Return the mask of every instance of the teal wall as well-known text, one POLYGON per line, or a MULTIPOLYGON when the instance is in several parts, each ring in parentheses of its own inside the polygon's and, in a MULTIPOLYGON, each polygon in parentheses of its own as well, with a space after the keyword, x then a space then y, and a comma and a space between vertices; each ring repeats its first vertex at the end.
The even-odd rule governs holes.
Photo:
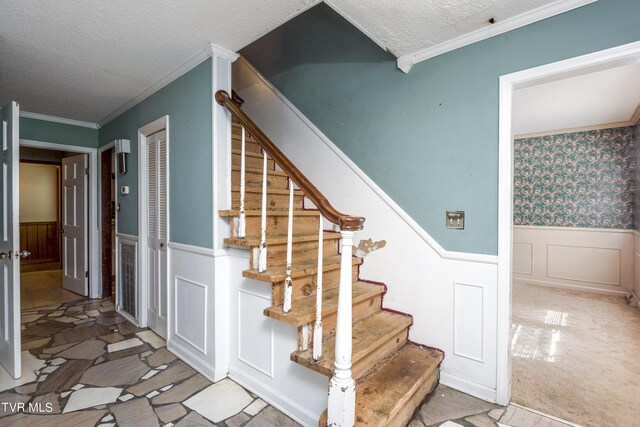
POLYGON ((143 126, 165 115, 169 115, 170 195, 170 240, 179 243, 211 248, 213 228, 212 197, 212 105, 211 60, 209 59, 103 126, 99 136, 101 146, 115 139, 131 139, 131 150, 127 162, 128 170, 126 175, 118 175, 119 185, 130 185, 130 194, 118 197, 122 208, 118 218, 119 233, 138 235, 138 129, 143 126))
POLYGON ((71 145, 92 148, 97 148, 99 131, 96 129, 54 122, 22 117, 20 117, 20 138, 30 140, 71 145))
POLYGON ((323 3, 302 14, 243 49, 241 53, 348 156, 441 244, 448 250, 493 254, 497 254, 498 186, 498 146, 499 76, 528 68, 640 40, 640 0, 600 0, 595 3, 442 55, 416 64, 408 75, 397 69, 395 58, 385 52, 323 3), (466 210, 465 231, 447 231, 444 227, 445 210, 466 210))

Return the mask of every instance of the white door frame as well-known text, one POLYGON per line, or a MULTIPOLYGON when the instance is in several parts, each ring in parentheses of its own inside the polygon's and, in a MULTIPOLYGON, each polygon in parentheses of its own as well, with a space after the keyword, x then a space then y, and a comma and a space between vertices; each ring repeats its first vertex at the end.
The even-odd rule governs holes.
POLYGON ((98 199, 97 182, 97 149, 64 144, 54 143, 34 140, 20 139, 19 146, 29 147, 50 150, 71 152, 75 153, 88 154, 89 158, 89 177, 87 190, 89 199, 88 208, 88 228, 89 241, 87 242, 88 248, 88 263, 89 273, 88 298, 100 298, 100 287, 99 276, 100 272, 99 241, 99 231, 97 217, 98 199))
MULTIPOLYGON (((147 154, 147 137, 166 128, 167 138, 167 177, 167 246, 170 240, 170 147, 169 124, 169 116, 165 115, 138 129, 138 217, 139 253, 139 281, 138 290, 140 298, 138 300, 138 319, 141 327, 148 327, 148 300, 149 296, 148 287, 148 228, 147 189, 148 185, 147 154)), ((169 309, 171 305, 171 296, 167 290, 167 328, 170 323, 171 313, 169 309)), ((167 287, 169 279, 170 253, 167 247, 167 287)))
POLYGON ((500 77, 499 107, 499 160, 498 215, 498 283, 497 344, 497 387, 496 391, 497 403, 505 405, 509 402, 511 395, 511 362, 510 339, 512 282, 512 235, 513 161, 512 102, 514 90, 557 79, 585 73, 585 71, 595 71, 640 62, 640 41, 581 56, 505 75, 500 77))
MULTIPOLYGON (((97 184, 98 201, 97 208, 97 220, 100 240, 99 241, 98 276, 101 283, 102 279, 102 258, 103 254, 102 239, 103 232, 101 219, 102 217, 102 203, 101 205, 102 195, 101 177, 102 169, 102 154, 107 151, 115 147, 115 141, 112 141, 98 149, 97 164, 97 177, 100 181, 97 184)), ((116 170, 115 175, 115 190, 114 192, 115 204, 117 207, 118 199, 118 174, 116 170)), ((115 220, 116 222, 115 229, 117 232, 118 218, 117 211, 116 210, 115 220)), ((119 270, 117 265, 115 265, 115 277, 117 282, 118 270, 119 270)), ((99 287, 100 297, 102 297, 102 287, 99 287)), ((119 296, 116 292, 116 307, 119 296)), ((117 257, 114 258, 111 262, 116 263, 117 257)), ((112 250, 117 251, 116 246, 112 250)))

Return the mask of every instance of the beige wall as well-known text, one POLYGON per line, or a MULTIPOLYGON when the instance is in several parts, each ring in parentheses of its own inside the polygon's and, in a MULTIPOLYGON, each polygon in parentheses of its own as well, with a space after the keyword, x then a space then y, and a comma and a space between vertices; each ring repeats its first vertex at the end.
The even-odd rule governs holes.
POLYGON ((57 197, 57 171, 60 166, 29 163, 20 163, 20 222, 37 222, 56 221, 58 208, 57 197))

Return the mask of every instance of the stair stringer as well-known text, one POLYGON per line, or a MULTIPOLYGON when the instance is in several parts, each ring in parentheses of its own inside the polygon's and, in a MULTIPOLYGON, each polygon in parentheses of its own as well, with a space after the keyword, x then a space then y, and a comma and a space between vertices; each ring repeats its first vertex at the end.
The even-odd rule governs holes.
POLYGON ((383 241, 387 244, 379 249, 367 252, 365 247, 360 254, 366 261, 361 270, 363 276, 375 278, 389 285, 384 301, 385 308, 413 315, 414 322, 410 332, 409 340, 442 349, 447 356, 442 365, 441 382, 465 392, 490 401, 496 401, 497 368, 497 256, 449 252, 444 249, 334 145, 244 59, 240 58, 233 66, 234 89, 246 100, 243 109, 257 124, 338 209, 367 217, 364 230, 356 234, 354 252, 360 243, 369 239, 374 243, 383 241))

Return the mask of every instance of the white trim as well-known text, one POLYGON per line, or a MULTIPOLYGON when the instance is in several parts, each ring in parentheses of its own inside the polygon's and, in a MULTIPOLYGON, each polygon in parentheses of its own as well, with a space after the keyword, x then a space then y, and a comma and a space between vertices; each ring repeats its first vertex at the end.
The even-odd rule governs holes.
POLYGON ((595 2, 596 0, 557 0, 553 2, 492 24, 485 25, 484 27, 418 51, 414 53, 400 56, 397 61, 397 67, 404 72, 408 74, 414 64, 457 49, 522 27, 554 16, 595 2))
POLYGON ((636 109, 631 117, 629 121, 630 122, 630 126, 634 126, 638 124, 640 124, 640 103, 639 103, 636 109))
POLYGON ((214 249, 196 246, 179 243, 169 241, 167 244, 168 248, 175 250, 179 250, 185 252, 211 257, 215 256, 214 249))
MULTIPOLYGON (((382 41, 377 38, 362 25, 349 15, 341 10, 332 0, 324 0, 325 5, 326 4, 343 18, 356 28, 381 48, 386 51, 390 51, 389 50, 382 41)), ((396 56, 398 56, 392 52, 388 52, 396 56)))
MULTIPOLYGON (((97 168, 98 166, 97 180, 98 210, 97 214, 98 220, 98 234, 100 239, 99 246, 99 259, 100 261, 98 265, 99 275, 100 281, 102 278, 102 264, 103 254, 102 239, 103 235, 102 224, 102 184, 101 180, 102 172, 102 154, 107 151, 115 147, 115 141, 111 141, 111 142, 103 146, 98 149, 97 168)), ((117 206, 118 200, 118 186, 117 182, 118 176, 116 172, 114 186, 115 206, 117 206)), ((115 230, 117 233, 118 215, 115 215, 115 230)), ((117 283, 118 272, 119 270, 116 265, 114 278, 115 277, 117 283)), ((119 293, 116 292, 116 308, 120 299, 119 293)), ((101 286, 100 297, 103 297, 102 292, 102 288, 101 286)), ((115 264, 116 258, 111 261, 115 264)), ((114 248, 117 252, 117 248, 114 248)))
MULTIPOLYGON (((621 297, 628 295, 629 291, 619 286, 618 287, 624 290, 615 290, 591 287, 580 285, 575 285, 552 281, 523 278, 512 278, 512 283, 518 283, 551 288, 573 290, 597 294, 621 297)), ((609 286, 615 286, 614 284, 609 286)))
MULTIPOLYGON (((638 120, 632 117, 629 121, 608 123, 598 125, 586 126, 574 128, 557 129, 553 130, 514 135, 514 139, 521 139, 544 136, 556 135, 591 131, 605 129, 610 129, 634 126, 638 120)), ((636 111, 640 112, 640 108, 636 111)))
POLYGON ((98 126, 103 126, 142 101, 161 89, 180 77, 214 55, 213 54, 227 58, 232 62, 237 58, 237 54, 230 51, 220 46, 211 43, 199 51, 173 71, 155 83, 148 87, 112 112, 98 122, 98 126))
POLYGON ((97 187, 97 149, 71 145, 30 140, 20 139, 20 146, 50 150, 62 151, 86 154, 89 154, 89 184, 88 188, 89 198, 89 241, 87 245, 89 256, 89 261, 87 266, 90 272, 89 285, 87 291, 89 298, 98 298, 100 294, 99 277, 99 268, 93 268, 100 264, 99 251, 99 244, 100 240, 97 217, 98 207, 96 185, 97 187))
POLYGON ((59 123, 93 129, 99 129, 100 126, 96 123, 89 122, 53 116, 30 112, 24 111, 20 111, 20 117, 39 120, 59 123))
MULTIPOLYGON (((179 327, 178 316, 176 316, 175 324, 172 329, 172 334, 178 337, 198 351, 203 355, 207 355, 208 310, 205 302, 205 308, 204 319, 201 320, 204 326, 203 335, 204 336, 203 343, 203 347, 197 344, 187 337, 180 334, 179 327)), ((208 301, 208 288, 206 284, 195 281, 179 275, 175 275, 173 278, 173 288, 177 296, 178 291, 177 288, 178 280, 204 289, 204 302, 208 301)), ((173 313, 178 313, 177 299, 175 299, 173 309, 173 313)))
MULTIPOLYGON (((138 275, 139 279, 138 290, 139 299, 138 304, 138 320, 141 326, 146 327, 148 323, 148 271, 148 237, 147 222, 148 218, 147 197, 148 178, 147 173, 147 150, 146 137, 159 131, 166 130, 167 158, 167 213, 167 240, 169 240, 170 232, 170 209, 169 190, 170 186, 169 175, 170 141, 169 116, 165 115, 138 129, 138 210, 139 258, 139 270, 138 275)), ((170 279, 170 257, 167 253, 167 287, 170 279)), ((172 302, 167 288, 167 310, 172 302)), ((167 319, 167 329, 169 326, 169 317, 167 319)), ((170 317, 173 313, 166 313, 170 317)))
POLYGON ((116 237, 128 241, 130 241, 138 243, 139 241, 139 237, 136 235, 132 235, 124 233, 120 233, 116 231, 116 237))
POLYGON ((457 252, 449 251, 445 249, 389 196, 350 159, 325 135, 312 123, 282 94, 251 65, 242 55, 239 60, 243 62, 298 118, 330 149, 369 187, 402 219, 442 258, 461 261, 491 264, 497 264, 499 257, 492 255, 457 252))
POLYGON ((317 425, 318 421, 317 416, 306 408, 296 402, 286 398, 283 393, 270 387, 264 383, 258 380, 254 377, 247 374, 240 369, 230 365, 228 375, 229 378, 251 391, 263 400, 300 424, 310 426, 317 425))
POLYGON ((210 366, 205 363, 202 359, 192 356, 192 351, 179 344, 174 340, 167 341, 167 349, 176 355, 194 369, 210 381, 216 382, 227 376, 226 371, 221 377, 222 373, 212 370, 210 366))
POLYGON ((440 383, 451 388, 458 390, 464 390, 464 393, 474 396, 486 401, 492 402, 496 402, 496 390, 458 377, 454 375, 450 374, 445 371, 440 371, 440 383))
POLYGON ((571 232, 577 232, 575 231, 584 232, 612 233, 629 234, 633 234, 638 232, 632 229, 624 229, 592 228, 572 227, 550 226, 543 226, 521 225, 513 225, 513 228, 519 229, 538 230, 566 231, 571 232))
POLYGON ((498 198, 498 308, 497 359, 497 403, 505 405, 509 401, 511 390, 511 365, 510 342, 512 276, 512 194, 513 160, 512 109, 513 93, 515 89, 559 74, 584 72, 596 68, 611 68, 631 61, 635 62, 640 54, 640 41, 557 62, 501 76, 499 83, 499 167, 498 198))

